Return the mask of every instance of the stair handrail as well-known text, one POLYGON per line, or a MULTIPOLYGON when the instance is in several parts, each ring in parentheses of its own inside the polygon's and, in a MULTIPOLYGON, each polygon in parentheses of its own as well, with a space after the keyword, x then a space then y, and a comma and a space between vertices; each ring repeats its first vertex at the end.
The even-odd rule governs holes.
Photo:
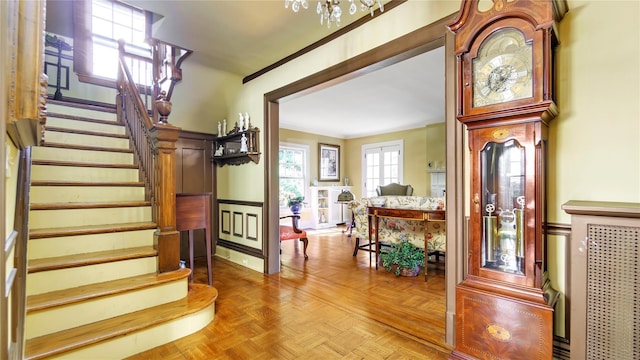
POLYGON ((119 40, 119 61, 117 86, 119 94, 116 100, 117 112, 120 121, 124 123, 131 138, 132 143, 137 162, 141 167, 141 175, 145 185, 145 200, 154 202, 155 183, 153 180, 154 160, 155 162, 154 151, 150 131, 153 126, 153 123, 149 116, 145 105, 139 95, 138 87, 135 83, 126 63, 126 57, 142 60, 147 60, 139 55, 127 53, 124 48, 124 40, 119 40))
MULTIPOLYGON (((176 229, 175 190, 175 144, 178 138, 180 128, 171 125, 166 122, 166 115, 163 120, 155 122, 149 117, 149 113, 140 96, 137 86, 132 77, 126 62, 127 57, 140 60, 148 60, 138 55, 127 53, 124 47, 124 40, 119 40, 118 93, 116 100, 118 120, 124 123, 133 146, 136 160, 140 167, 141 177, 145 184, 145 198, 151 202, 153 218, 157 225, 154 242, 158 253, 158 272, 172 271, 178 269, 180 252, 179 235, 176 229)), ((168 102, 162 98, 155 102, 166 107, 168 102)))
POLYGON ((153 61, 154 95, 156 98, 162 91, 166 91, 166 100, 170 102, 175 85, 182 80, 182 71, 181 66, 185 59, 191 55, 194 51, 157 39, 152 38, 148 40, 152 50, 153 61))

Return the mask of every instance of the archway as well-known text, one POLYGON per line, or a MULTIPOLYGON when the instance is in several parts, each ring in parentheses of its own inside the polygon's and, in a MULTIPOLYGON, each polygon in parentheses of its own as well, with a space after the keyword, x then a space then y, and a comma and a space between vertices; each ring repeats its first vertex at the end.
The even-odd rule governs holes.
MULTIPOLYGON (((446 342, 453 346, 455 331, 455 285, 462 280, 464 267, 462 242, 464 225, 463 206, 463 135, 462 126, 456 121, 455 60, 453 53, 453 34, 447 30, 446 24, 452 21, 454 14, 350 59, 266 94, 264 99, 265 121, 265 199, 267 218, 264 225, 265 236, 269 239, 278 239, 278 185, 279 113, 279 102, 288 99, 329 86, 401 61, 411 57, 445 45, 446 109, 447 185, 447 201, 446 206, 447 220, 447 259, 445 269, 447 302, 446 327, 446 342)), ((268 244, 266 264, 268 273, 279 272, 279 243, 271 240, 268 244)))

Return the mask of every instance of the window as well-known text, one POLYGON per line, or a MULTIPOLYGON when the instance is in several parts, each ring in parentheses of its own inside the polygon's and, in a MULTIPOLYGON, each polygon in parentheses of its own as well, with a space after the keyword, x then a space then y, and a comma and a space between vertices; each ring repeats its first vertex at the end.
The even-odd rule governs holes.
POLYGON ((363 145, 362 149, 363 157, 363 168, 364 190, 363 188, 364 197, 371 197, 376 196, 376 187, 379 185, 385 185, 393 182, 402 183, 403 179, 403 140, 389 142, 363 145))
MULTIPOLYGON (((105 81, 112 82, 117 78, 118 40, 124 38, 128 52, 149 58, 151 54, 150 46, 145 42, 147 25, 146 15, 144 11, 115 1, 107 0, 85 0, 74 2, 75 27, 76 33, 74 41, 74 66, 82 81, 90 82, 105 85, 105 81), (91 78, 103 79, 101 81, 91 81, 91 78)), ((133 77, 139 84, 151 85, 152 81, 151 67, 130 59, 128 65, 133 77)))
POLYGON ((282 143, 279 149, 279 197, 280 207, 288 207, 287 203, 288 199, 295 197, 305 196, 306 192, 306 184, 308 184, 309 164, 308 156, 309 152, 308 146, 297 144, 286 144, 282 143))

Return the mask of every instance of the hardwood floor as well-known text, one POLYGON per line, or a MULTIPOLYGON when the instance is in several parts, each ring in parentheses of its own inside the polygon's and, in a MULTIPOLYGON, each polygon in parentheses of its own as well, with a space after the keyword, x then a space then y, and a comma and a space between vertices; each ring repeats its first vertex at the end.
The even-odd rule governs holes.
MULTIPOLYGON (((381 268, 369 267, 369 253, 360 251, 356 257, 352 256, 353 240, 339 231, 331 233, 309 234, 309 259, 305 261, 302 252, 302 244, 297 241, 282 242, 281 273, 265 275, 218 258, 213 258, 213 285, 219 292, 214 321, 201 331, 171 343, 134 356, 129 359, 446 359, 452 349, 444 343, 445 301, 444 264, 429 264, 429 282, 421 275, 414 277, 397 277, 381 268)), ((206 263, 202 259, 197 262, 195 282, 207 283, 206 263)))

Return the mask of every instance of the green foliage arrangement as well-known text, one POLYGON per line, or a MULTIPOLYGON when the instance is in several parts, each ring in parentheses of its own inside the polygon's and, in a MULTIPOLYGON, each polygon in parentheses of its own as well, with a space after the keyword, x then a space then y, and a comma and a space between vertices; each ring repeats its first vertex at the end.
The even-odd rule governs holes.
POLYGON ((293 196, 288 198, 287 203, 288 206, 290 207, 296 204, 299 204, 303 202, 304 201, 304 197, 300 195, 293 195, 293 196))
POLYGON ((401 237, 400 241, 398 242, 391 243, 391 249, 380 254, 380 259, 381 257, 383 267, 389 272, 393 271, 395 264, 395 275, 400 276, 402 269, 412 270, 419 266, 423 266, 425 258, 423 250, 407 240, 406 237, 401 237))

